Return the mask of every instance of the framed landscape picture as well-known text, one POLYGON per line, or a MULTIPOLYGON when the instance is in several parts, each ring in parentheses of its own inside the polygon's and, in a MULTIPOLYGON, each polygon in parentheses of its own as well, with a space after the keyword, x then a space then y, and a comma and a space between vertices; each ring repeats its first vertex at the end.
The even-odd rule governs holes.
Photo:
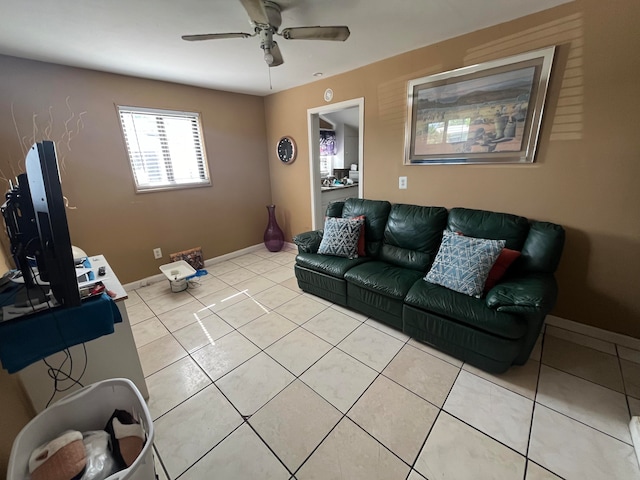
POLYGON ((535 158, 535 154, 555 47, 543 49, 408 81, 408 112, 405 136, 405 164, 532 163, 535 158))

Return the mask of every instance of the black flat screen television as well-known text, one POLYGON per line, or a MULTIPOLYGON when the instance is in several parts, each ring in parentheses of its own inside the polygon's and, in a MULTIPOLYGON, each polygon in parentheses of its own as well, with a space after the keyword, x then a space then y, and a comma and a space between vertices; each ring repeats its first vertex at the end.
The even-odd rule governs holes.
MULTIPOLYGON (((22 174, 18 178, 18 185, 8 192, 2 210, 16 265, 21 271, 25 284, 22 296, 26 295, 27 305, 32 305, 46 293, 45 281, 50 287, 52 295, 60 306, 65 307, 79 306, 81 302, 71 244, 54 143, 49 140, 33 144, 26 157, 26 175, 22 174), (37 275, 30 263, 29 257, 36 259, 37 275)), ((15 300, 18 307, 19 300, 15 300)))

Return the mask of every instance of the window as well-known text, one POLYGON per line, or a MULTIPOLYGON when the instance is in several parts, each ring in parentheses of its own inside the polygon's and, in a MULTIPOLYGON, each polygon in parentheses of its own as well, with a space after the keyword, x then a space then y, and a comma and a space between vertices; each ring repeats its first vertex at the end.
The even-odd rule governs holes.
POLYGON ((141 192, 165 189, 182 188, 211 185, 210 181, 201 133, 199 114, 195 113, 119 106, 118 110, 122 126, 123 133, 136 186, 136 191, 141 192))

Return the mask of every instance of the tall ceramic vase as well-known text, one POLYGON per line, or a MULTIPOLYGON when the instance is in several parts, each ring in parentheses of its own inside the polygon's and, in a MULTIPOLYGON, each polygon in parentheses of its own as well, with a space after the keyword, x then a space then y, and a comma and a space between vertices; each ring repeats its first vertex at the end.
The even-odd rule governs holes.
POLYGON ((277 252, 282 249, 284 242, 284 235, 277 222, 275 214, 275 205, 267 205, 266 207, 268 211, 268 224, 264 234, 264 243, 268 250, 272 252, 277 252))

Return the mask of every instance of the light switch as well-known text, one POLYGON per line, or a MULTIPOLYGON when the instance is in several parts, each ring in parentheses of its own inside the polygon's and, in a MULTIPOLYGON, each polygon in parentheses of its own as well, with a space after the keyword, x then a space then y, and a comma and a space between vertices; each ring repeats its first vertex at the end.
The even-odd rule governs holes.
POLYGON ((400 176, 399 179, 399 189, 407 189, 407 177, 405 176, 400 176))

